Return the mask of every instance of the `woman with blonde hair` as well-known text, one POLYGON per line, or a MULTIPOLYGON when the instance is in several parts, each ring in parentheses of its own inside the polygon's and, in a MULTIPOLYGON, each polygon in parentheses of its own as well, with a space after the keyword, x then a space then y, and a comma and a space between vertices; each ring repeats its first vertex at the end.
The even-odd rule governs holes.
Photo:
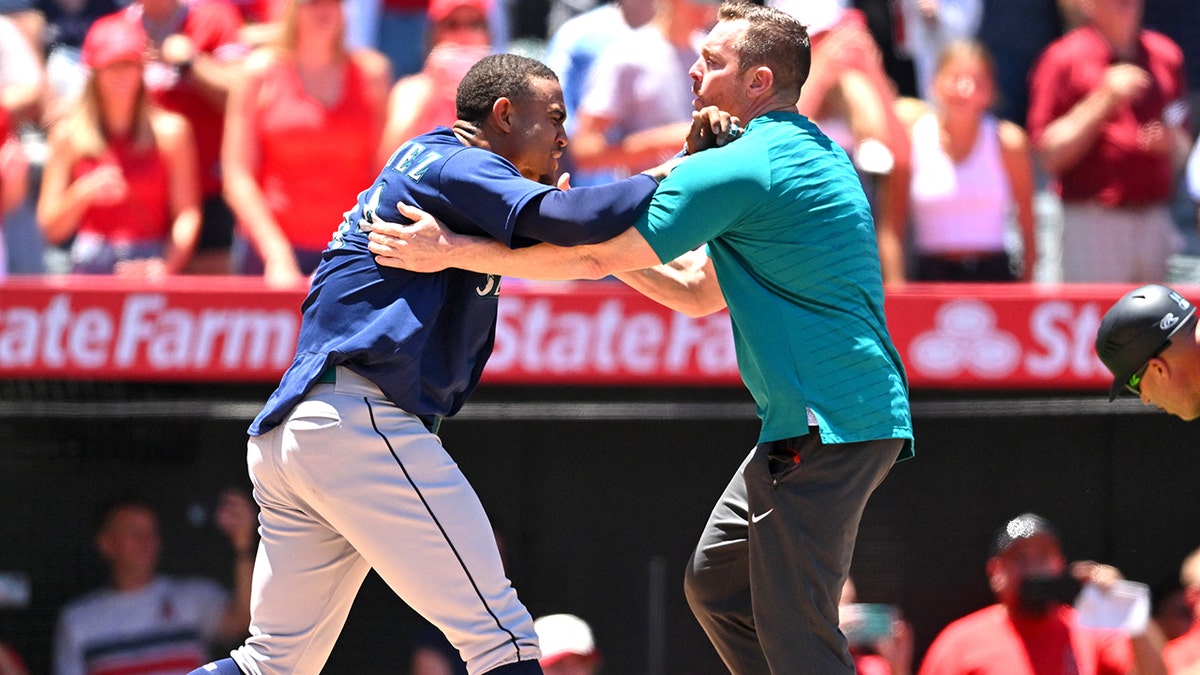
POLYGON ((1031 150, 1026 134, 1016 123, 998 119, 991 112, 996 93, 993 63, 984 45, 974 41, 955 41, 940 54, 933 82, 933 108, 913 102, 899 110, 911 128, 912 166, 910 198, 916 281, 1031 281, 1037 257, 1033 205, 1034 180, 1031 150), (1022 255, 1018 270, 1011 264, 1006 243, 1010 223, 1015 221, 1020 234, 1022 255))
POLYGON ((302 283, 315 269, 328 242, 359 191, 371 184, 382 165, 378 152, 384 121, 390 67, 385 57, 371 48, 349 52, 344 43, 345 16, 339 0, 293 0, 284 12, 279 43, 260 48, 247 57, 230 93, 222 155, 226 197, 238 220, 239 234, 234 249, 234 270, 244 274, 263 274, 268 284, 282 288, 302 283))
POLYGON ((193 252, 200 225, 199 172, 191 127, 183 117, 152 107, 142 80, 147 38, 139 25, 119 15, 110 15, 94 22, 82 46, 82 61, 91 71, 78 103, 52 128, 37 209, 38 221, 48 241, 58 244, 70 241, 71 272, 142 277, 157 277, 181 271, 193 252))

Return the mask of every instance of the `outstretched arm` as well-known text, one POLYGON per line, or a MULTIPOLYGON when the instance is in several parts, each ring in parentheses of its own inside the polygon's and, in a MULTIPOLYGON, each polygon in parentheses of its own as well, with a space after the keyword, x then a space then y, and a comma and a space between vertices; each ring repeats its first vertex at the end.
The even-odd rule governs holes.
POLYGON ((446 228, 430 214, 400 202, 397 206, 400 214, 414 222, 408 225, 384 222, 374 223, 369 247, 380 265, 424 273, 440 271, 451 267, 475 272, 517 277, 534 280, 599 279, 615 272, 652 266, 658 263, 655 253, 637 230, 632 228, 601 244, 566 247, 543 244, 521 249, 511 249, 495 239, 458 234, 446 228))
POLYGON ((665 265, 660 265, 656 254, 638 230, 631 228, 604 243, 583 246, 561 247, 545 244, 519 249, 510 249, 496 240, 459 234, 446 229, 428 213, 404 204, 397 204, 400 213, 414 222, 410 225, 382 222, 376 223, 370 237, 369 247, 380 265, 418 272, 436 272, 451 267, 470 271, 539 280, 599 279, 614 273, 637 291, 663 305, 692 316, 708 314, 726 306, 710 261, 702 251, 693 251, 665 265))

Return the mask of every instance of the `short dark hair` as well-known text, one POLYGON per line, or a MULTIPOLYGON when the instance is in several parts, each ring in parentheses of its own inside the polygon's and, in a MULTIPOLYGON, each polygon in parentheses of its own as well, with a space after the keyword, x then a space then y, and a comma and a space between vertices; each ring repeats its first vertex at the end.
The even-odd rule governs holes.
POLYGON ((107 528, 116 513, 127 508, 145 511, 153 514, 157 517, 158 513, 156 507, 146 498, 139 494, 122 494, 113 497, 104 502, 96 514, 93 525, 93 530, 98 533, 107 528))
POLYGON ((748 26, 741 40, 733 46, 738 55, 738 68, 742 73, 753 67, 765 66, 771 69, 776 81, 776 89, 784 91, 794 89, 797 97, 810 72, 812 59, 810 38, 806 26, 793 16, 780 10, 739 0, 727 0, 718 10, 718 19, 724 21, 747 20, 748 26))
POLYGON ((518 100, 532 94, 534 79, 558 81, 557 75, 546 65, 535 59, 513 54, 496 54, 487 56, 470 68, 459 85, 456 97, 456 113, 459 120, 481 125, 485 122, 496 100, 503 97, 512 100, 518 100))

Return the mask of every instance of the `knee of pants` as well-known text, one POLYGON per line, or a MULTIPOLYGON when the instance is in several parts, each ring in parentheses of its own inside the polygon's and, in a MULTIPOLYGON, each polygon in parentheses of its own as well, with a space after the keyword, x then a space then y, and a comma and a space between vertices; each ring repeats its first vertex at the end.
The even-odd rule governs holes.
POLYGON ((721 580, 716 578, 720 576, 712 570, 699 569, 693 558, 686 568, 684 578, 684 594, 689 606, 696 615, 710 615, 720 613, 726 605, 727 593, 722 592, 722 586, 728 586, 729 580, 725 578, 724 583, 718 584, 721 580))

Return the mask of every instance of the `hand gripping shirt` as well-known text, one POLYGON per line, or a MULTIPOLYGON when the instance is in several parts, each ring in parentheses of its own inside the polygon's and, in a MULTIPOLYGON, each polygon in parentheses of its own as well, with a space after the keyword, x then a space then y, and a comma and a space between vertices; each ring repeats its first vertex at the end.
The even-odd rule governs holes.
POLYGON ((356 206, 347 212, 315 273, 310 291, 304 302, 296 356, 248 432, 256 437, 278 426, 329 366, 343 365, 376 384, 392 403, 431 424, 434 418, 456 414, 476 385, 493 345, 501 278, 454 268, 427 274, 378 266, 367 248, 371 224, 377 220, 407 222, 395 207, 398 202, 414 205, 434 215, 454 232, 493 238, 514 247, 535 243, 515 228, 523 208, 539 197, 556 197, 577 206, 591 199, 590 208, 562 208, 576 215, 571 222, 544 218, 536 224, 540 240, 560 245, 600 242, 627 229, 644 210, 656 182, 648 176, 636 176, 620 184, 563 191, 525 179, 511 162, 488 150, 464 146, 449 128, 440 128, 408 141, 395 152, 371 187, 359 195, 356 206))
MULTIPOLYGON (((796 113, 777 112, 751 119, 742 138, 726 146, 699 153, 680 164, 662 184, 636 226, 664 263, 706 242, 731 317, 739 369, 762 418, 760 443, 809 434, 808 409, 814 414, 824 443, 846 443, 892 438, 913 439, 904 369, 886 328, 880 266, 871 211, 854 169, 843 151, 806 118, 796 113)), ((900 457, 912 456, 910 441, 900 457)))

